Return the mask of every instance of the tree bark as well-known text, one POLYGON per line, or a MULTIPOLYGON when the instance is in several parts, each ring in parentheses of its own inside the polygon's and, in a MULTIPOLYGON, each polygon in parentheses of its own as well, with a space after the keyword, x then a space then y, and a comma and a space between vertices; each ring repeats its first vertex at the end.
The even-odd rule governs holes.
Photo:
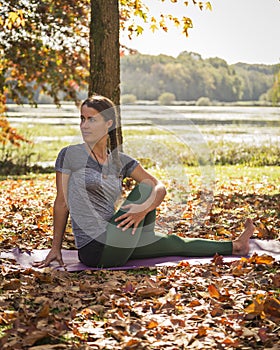
POLYGON ((119 28, 119 0, 91 0, 91 11, 90 34, 90 38, 89 42, 90 48, 90 67, 89 90, 89 95, 95 93, 100 94, 109 98, 114 102, 118 110, 117 133, 118 143, 122 150, 122 137, 120 107, 120 59, 119 28))

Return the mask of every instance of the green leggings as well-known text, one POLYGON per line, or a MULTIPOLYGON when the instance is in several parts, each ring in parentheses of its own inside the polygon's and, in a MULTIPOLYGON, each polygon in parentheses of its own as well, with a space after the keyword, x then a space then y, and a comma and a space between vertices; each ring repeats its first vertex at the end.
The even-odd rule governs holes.
MULTIPOLYGON (((98 266, 105 267, 122 266, 130 259, 138 259, 168 256, 178 256, 191 257, 198 256, 202 257, 207 256, 212 256, 216 254, 232 255, 232 241, 216 241, 205 239, 198 239, 184 238, 174 235, 166 235, 154 232, 156 214, 155 210, 149 212, 139 225, 134 235, 132 235, 132 229, 127 229, 125 232, 118 228, 115 219, 125 212, 121 208, 115 214, 107 226, 106 242, 98 266)), ((150 195, 151 191, 151 187, 145 184, 141 183, 134 188, 129 195, 123 205, 131 203, 143 203, 150 195)))

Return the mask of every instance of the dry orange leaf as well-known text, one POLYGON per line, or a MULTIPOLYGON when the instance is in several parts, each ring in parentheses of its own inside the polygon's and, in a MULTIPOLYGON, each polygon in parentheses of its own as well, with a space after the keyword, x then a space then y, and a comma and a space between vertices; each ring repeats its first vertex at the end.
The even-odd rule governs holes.
POLYGON ((148 329, 152 329, 157 327, 158 326, 158 322, 154 321, 150 321, 147 326, 148 329))
POLYGON ((260 256, 259 256, 256 254, 254 254, 250 259, 249 257, 249 262, 259 264, 265 264, 269 265, 273 263, 276 260, 271 256, 265 254, 260 256))
POLYGON ((198 300, 192 300, 189 305, 191 307, 201 306, 202 305, 200 301, 198 300))
POLYGON ((137 295, 141 297, 152 297, 159 296, 165 294, 165 289, 162 287, 156 288, 158 287, 152 287, 148 288, 140 289, 137 291, 137 295))
POLYGON ((243 310, 248 314, 253 314, 251 315, 255 316, 259 315, 263 317, 264 316, 263 314, 265 295, 263 294, 259 294, 252 300, 254 301, 243 310))
POLYGON ((201 337, 208 335, 207 334, 207 328, 203 326, 202 326, 198 328, 198 336, 201 337))
POLYGON ((190 267, 190 263, 188 261, 184 260, 182 262, 181 260, 178 264, 179 267, 190 267))
POLYGON ((136 346, 140 345, 142 343, 137 339, 131 339, 125 344, 124 345, 123 349, 133 349, 135 348, 136 350, 136 346))
POLYGON ((263 309, 266 316, 271 316, 274 320, 278 320, 279 323, 280 319, 280 302, 278 299, 270 297, 267 297, 264 303, 264 307, 263 309))
POLYGON ((211 311, 211 316, 214 317, 220 316, 224 313, 224 309, 220 307, 216 307, 212 310, 211 311))
POLYGON ((239 345, 239 341, 237 340, 231 339, 233 338, 226 337, 223 341, 222 343, 228 346, 231 346, 237 348, 239 345))
POLYGON ((50 310, 49 303, 45 303, 47 304, 43 305, 38 314, 39 319, 40 318, 44 318, 48 317, 50 310))
POLYGON ((208 291, 210 295, 210 297, 219 299, 221 295, 218 289, 212 284, 208 286, 208 291))

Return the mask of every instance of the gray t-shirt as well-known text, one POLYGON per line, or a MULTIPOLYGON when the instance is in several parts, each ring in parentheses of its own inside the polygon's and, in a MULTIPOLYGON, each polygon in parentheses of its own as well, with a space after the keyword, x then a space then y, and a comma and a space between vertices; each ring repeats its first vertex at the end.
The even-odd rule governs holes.
POLYGON ((82 248, 94 239, 99 240, 105 239, 103 233, 106 232, 106 228, 115 211, 115 204, 121 195, 122 189, 122 180, 130 175, 139 163, 134 159, 123 153, 119 152, 120 166, 119 170, 113 159, 113 155, 109 153, 108 160, 108 164, 104 165, 100 164, 90 156, 85 147, 85 144, 78 144, 66 147, 61 150, 56 160, 55 167, 56 171, 62 172, 70 175, 68 187, 68 203, 72 226, 72 228, 75 238, 76 245, 78 249, 82 248))

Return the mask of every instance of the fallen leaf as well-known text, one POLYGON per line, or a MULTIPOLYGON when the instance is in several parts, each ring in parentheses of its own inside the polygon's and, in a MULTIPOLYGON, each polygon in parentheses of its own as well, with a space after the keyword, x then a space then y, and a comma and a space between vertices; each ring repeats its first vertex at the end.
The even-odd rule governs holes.
POLYGON ((256 254, 255 254, 247 260, 250 260, 248 261, 257 264, 265 264, 269 265, 273 263, 276 260, 273 257, 265 254, 260 256, 256 254))
POLYGON ((140 289, 137 291, 137 295, 141 297, 151 297, 160 296, 164 294, 165 294, 165 289, 162 287, 151 287, 147 288, 140 289))
POLYGON ((279 288, 280 288, 280 273, 276 273, 272 278, 272 282, 274 286, 274 287, 279 288))
POLYGON ((152 329, 157 327, 158 326, 158 322, 154 321, 150 321, 147 326, 148 329, 152 329))
POLYGON ((266 316, 276 322, 280 322, 280 302, 278 299, 270 297, 267 297, 264 302, 263 310, 266 316))
POLYGON ((11 280, 3 284, 2 287, 3 290, 16 290, 20 288, 21 284, 20 280, 18 279, 11 279, 11 280))
POLYGON ((24 346, 30 346, 34 345, 37 341, 47 337, 49 336, 49 333, 47 331, 35 330, 34 331, 30 333, 26 336, 24 337, 23 342, 24 346))
POLYGON ((207 335, 207 332, 208 328, 203 326, 201 326, 198 328, 198 332, 197 332, 199 337, 203 337, 207 335))
POLYGON ((37 317, 38 316, 40 318, 44 318, 48 317, 50 310, 50 308, 49 303, 45 303, 47 304, 44 304, 38 313, 37 317))
POLYGON ((218 289, 213 285, 209 285, 208 287, 208 291, 210 295, 211 298, 214 298, 219 299, 221 295, 218 289))
POLYGON ((69 347, 65 344, 62 343, 58 344, 51 344, 53 345, 48 344, 29 347, 28 350, 51 350, 55 349, 54 350, 66 349, 69 347))

